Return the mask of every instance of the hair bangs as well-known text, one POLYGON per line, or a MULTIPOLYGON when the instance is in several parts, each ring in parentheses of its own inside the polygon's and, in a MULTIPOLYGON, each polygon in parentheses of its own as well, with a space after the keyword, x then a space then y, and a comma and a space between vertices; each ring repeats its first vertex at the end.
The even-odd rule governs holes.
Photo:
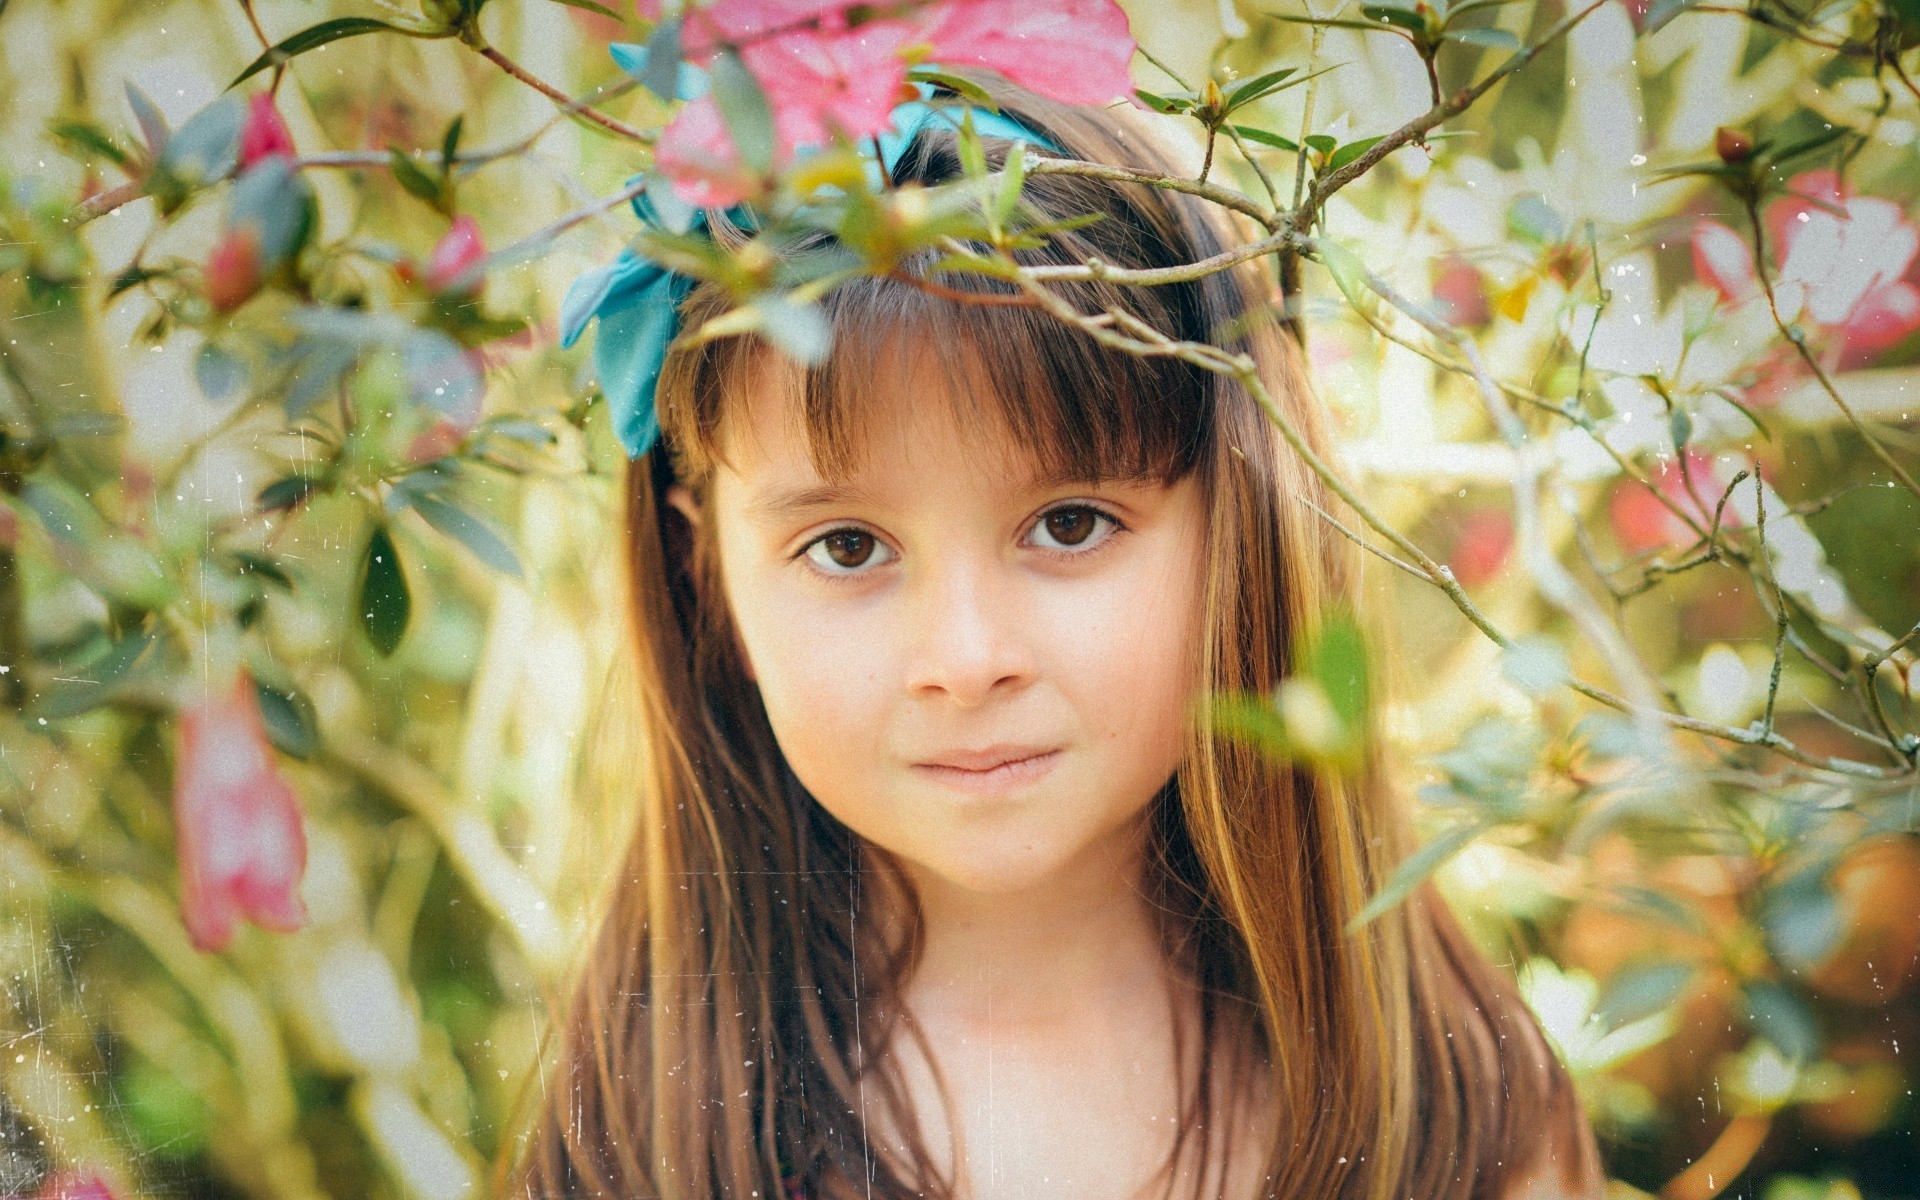
MULTIPOLYGON (((981 291, 978 302, 895 277, 861 276, 832 289, 820 303, 831 329, 831 346, 819 363, 803 365, 756 335, 698 346, 694 388, 661 388, 662 396, 691 398, 693 411, 660 413, 663 427, 682 454, 689 478, 702 479, 716 462, 725 462, 725 430, 747 404, 773 402, 803 424, 814 468, 825 480, 843 482, 860 469, 869 451, 870 431, 907 405, 933 400, 950 405, 955 425, 998 441, 1009 450, 1006 469, 1048 479, 1178 481, 1196 467, 1206 443, 1209 392, 1205 376, 1188 364, 1133 356, 1106 347, 1037 308, 1006 303, 1002 293, 981 291)), ((696 300, 689 303, 690 316, 705 306, 696 300)))

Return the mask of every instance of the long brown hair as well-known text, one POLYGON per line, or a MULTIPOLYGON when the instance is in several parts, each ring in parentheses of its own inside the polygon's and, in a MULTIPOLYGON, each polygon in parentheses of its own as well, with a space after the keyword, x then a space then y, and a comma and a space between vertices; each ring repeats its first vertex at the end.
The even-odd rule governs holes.
MULTIPOLYGON (((663 497, 682 482, 704 508, 726 416, 753 381, 784 380, 803 409, 817 469, 831 480, 853 468, 868 405, 900 400, 901 354, 930 354, 1048 467, 1088 479, 1199 474, 1209 518, 1199 694, 1273 691, 1318 619, 1358 600, 1355 549, 1300 501, 1337 506, 1240 384, 1173 358, 1122 354, 1030 307, 966 302, 926 286, 932 255, 921 255, 890 277, 860 276, 824 297, 836 340, 824 364, 795 368, 750 335, 676 348, 657 391, 663 443, 630 465, 626 512, 632 659, 644 746, 633 774, 639 812, 558 1031, 553 1066, 505 1194, 682 1200, 947 1196, 886 1051, 890 1036, 912 1032, 897 1003, 917 945, 909 888, 904 937, 884 935, 873 911, 886 863, 807 795, 783 760, 737 646, 719 586, 709 519, 692 526, 663 497), (869 1133, 883 1118, 907 1148, 890 1154, 869 1133)), ((1362 1200, 1495 1200, 1551 1145, 1563 1148, 1568 1186, 1598 1195, 1599 1159, 1570 1081, 1509 981, 1476 952, 1430 885, 1352 936, 1342 930, 1413 845, 1378 761, 1345 777, 1289 765, 1209 731, 1205 703, 1197 705, 1183 764, 1151 809, 1150 896, 1166 914, 1169 952, 1198 987, 1205 1054, 1184 1122, 1208 1145, 1232 1115, 1214 1110, 1207 1063, 1222 1064, 1225 1104, 1256 1089, 1269 1098, 1263 1195, 1362 1200)), ((1022 261, 1164 267, 1208 257, 1245 235, 1202 200, 1145 185, 1036 174, 1024 200, 1041 220, 1094 212, 1104 219, 1054 236, 1022 261)), ((1086 281, 1059 289, 1084 311, 1123 310, 1177 338, 1210 341, 1256 357, 1268 387, 1315 446, 1327 444, 1319 411, 1255 267, 1147 290, 1086 281)), ((1166 173, 1174 167, 1139 124, 1109 112, 1060 106, 982 74, 998 104, 1072 157, 1166 173)), ((952 132, 930 128, 899 158, 895 186, 935 185, 962 173, 952 132)), ((724 298, 703 287, 681 309, 688 329, 724 309, 724 298)), ((979 278, 963 286, 1004 296, 1009 285, 979 278)))

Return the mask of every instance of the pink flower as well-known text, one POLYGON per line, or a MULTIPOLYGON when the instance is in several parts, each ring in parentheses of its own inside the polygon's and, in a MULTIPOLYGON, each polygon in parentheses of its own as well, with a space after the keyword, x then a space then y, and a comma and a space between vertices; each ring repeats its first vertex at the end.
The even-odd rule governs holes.
MULTIPOLYGON (((433 249, 426 270, 425 281, 429 290, 438 293, 447 293, 463 273, 485 258, 486 250, 478 225, 471 216, 461 215, 433 249)), ((458 294, 464 296, 478 295, 485 280, 476 278, 460 288, 458 294)))
MULTIPOLYGON (((1675 545, 1689 545, 1699 537, 1660 497, 1692 516, 1703 530, 1711 527, 1714 508, 1727 487, 1711 457, 1690 448, 1686 453, 1684 473, 1678 459, 1663 459, 1648 475, 1659 496, 1651 488, 1629 479, 1618 482, 1609 498, 1609 519, 1622 551, 1631 556, 1675 545)), ((1742 523, 1731 502, 1721 512, 1722 527, 1735 527, 1742 523)))
POLYGON ((1513 546, 1514 530, 1510 514, 1503 509, 1490 507, 1473 510, 1462 519, 1449 564, 1459 582, 1466 587, 1475 588, 1493 579, 1505 564, 1513 546))
POLYGON ((35 1200, 117 1200, 116 1193, 96 1172, 77 1170, 55 1171, 44 1178, 35 1200))
POLYGON ((1481 271, 1470 262, 1457 255, 1447 255, 1437 264, 1432 283, 1433 298, 1441 314, 1450 324, 1468 328, 1484 326, 1492 319, 1485 278, 1481 271))
POLYGON ((307 916, 297 890, 306 861, 306 843, 300 810, 293 791, 276 770, 250 677, 237 670, 227 684, 202 696, 179 717, 173 800, 183 918, 195 947, 204 951, 223 949, 231 942, 241 915, 268 929, 289 933, 303 925, 307 916))
POLYGON ((263 266, 258 228, 253 223, 242 223, 229 228, 215 244, 204 267, 205 295, 215 311, 222 314, 233 311, 258 291, 263 281, 263 266))
POLYGON ((294 156, 295 150, 291 134, 276 108, 272 94, 263 92, 253 96, 249 102, 249 111, 239 137, 239 164, 242 171, 273 155, 294 156))
MULTIPOLYGON (((1112 0, 942 0, 900 19, 854 19, 862 6, 839 0, 721 0, 687 15, 683 45, 689 61, 705 65, 721 45, 733 45, 767 96, 774 122, 773 168, 788 166, 799 146, 823 143, 837 132, 857 141, 888 130, 905 84, 909 56, 923 53, 941 65, 989 67, 1036 92, 1067 103, 1094 104, 1131 94, 1127 66, 1134 50, 1125 15, 1112 0)), ((688 203, 724 207, 753 195, 762 184, 742 161, 714 99, 707 97, 686 104, 662 134, 655 162, 688 203)))
POLYGON ((948 66, 977 66, 995 69, 1015 83, 1062 103, 1092 105, 1131 95, 1133 87, 1128 68, 1135 49, 1125 13, 1111 0, 1054 0, 1047 4, 1028 0, 951 0, 936 7, 922 37, 933 45, 932 60, 948 66))
MULTIPOLYGON (((1789 183, 1789 195, 1770 204, 1763 216, 1777 264, 1774 283, 1782 318, 1834 333, 1838 339, 1838 364, 1842 369, 1864 365, 1920 329, 1920 290, 1904 277, 1920 252, 1920 232, 1898 205, 1880 197, 1849 195, 1832 170, 1801 173, 1789 183)), ((1692 240, 1696 274, 1734 304, 1749 302, 1762 292, 1747 239, 1722 223, 1706 221, 1696 226, 1692 240)))

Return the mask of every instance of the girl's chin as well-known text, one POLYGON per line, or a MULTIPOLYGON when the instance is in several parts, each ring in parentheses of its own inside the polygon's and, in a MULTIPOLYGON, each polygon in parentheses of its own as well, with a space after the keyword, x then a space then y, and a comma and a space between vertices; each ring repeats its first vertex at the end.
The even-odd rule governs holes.
POLYGON ((1108 855, 1100 852, 1101 836, 1048 836, 1011 828, 981 837, 981 831, 957 832, 946 838, 923 839, 911 851, 897 853, 920 890, 935 888, 984 899, 1039 895, 1057 887, 1067 886, 1088 870, 1109 869, 1108 855))

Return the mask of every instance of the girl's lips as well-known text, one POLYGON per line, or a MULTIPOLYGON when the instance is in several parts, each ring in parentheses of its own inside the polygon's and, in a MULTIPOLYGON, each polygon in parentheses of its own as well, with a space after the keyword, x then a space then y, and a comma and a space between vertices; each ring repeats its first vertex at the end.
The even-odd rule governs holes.
POLYGON ((988 769, 976 770, 937 764, 915 764, 913 770, 954 790, 983 795, 1000 794, 1018 789, 1039 779, 1049 772, 1061 757, 1062 751, 1055 749, 1006 762, 988 769))

